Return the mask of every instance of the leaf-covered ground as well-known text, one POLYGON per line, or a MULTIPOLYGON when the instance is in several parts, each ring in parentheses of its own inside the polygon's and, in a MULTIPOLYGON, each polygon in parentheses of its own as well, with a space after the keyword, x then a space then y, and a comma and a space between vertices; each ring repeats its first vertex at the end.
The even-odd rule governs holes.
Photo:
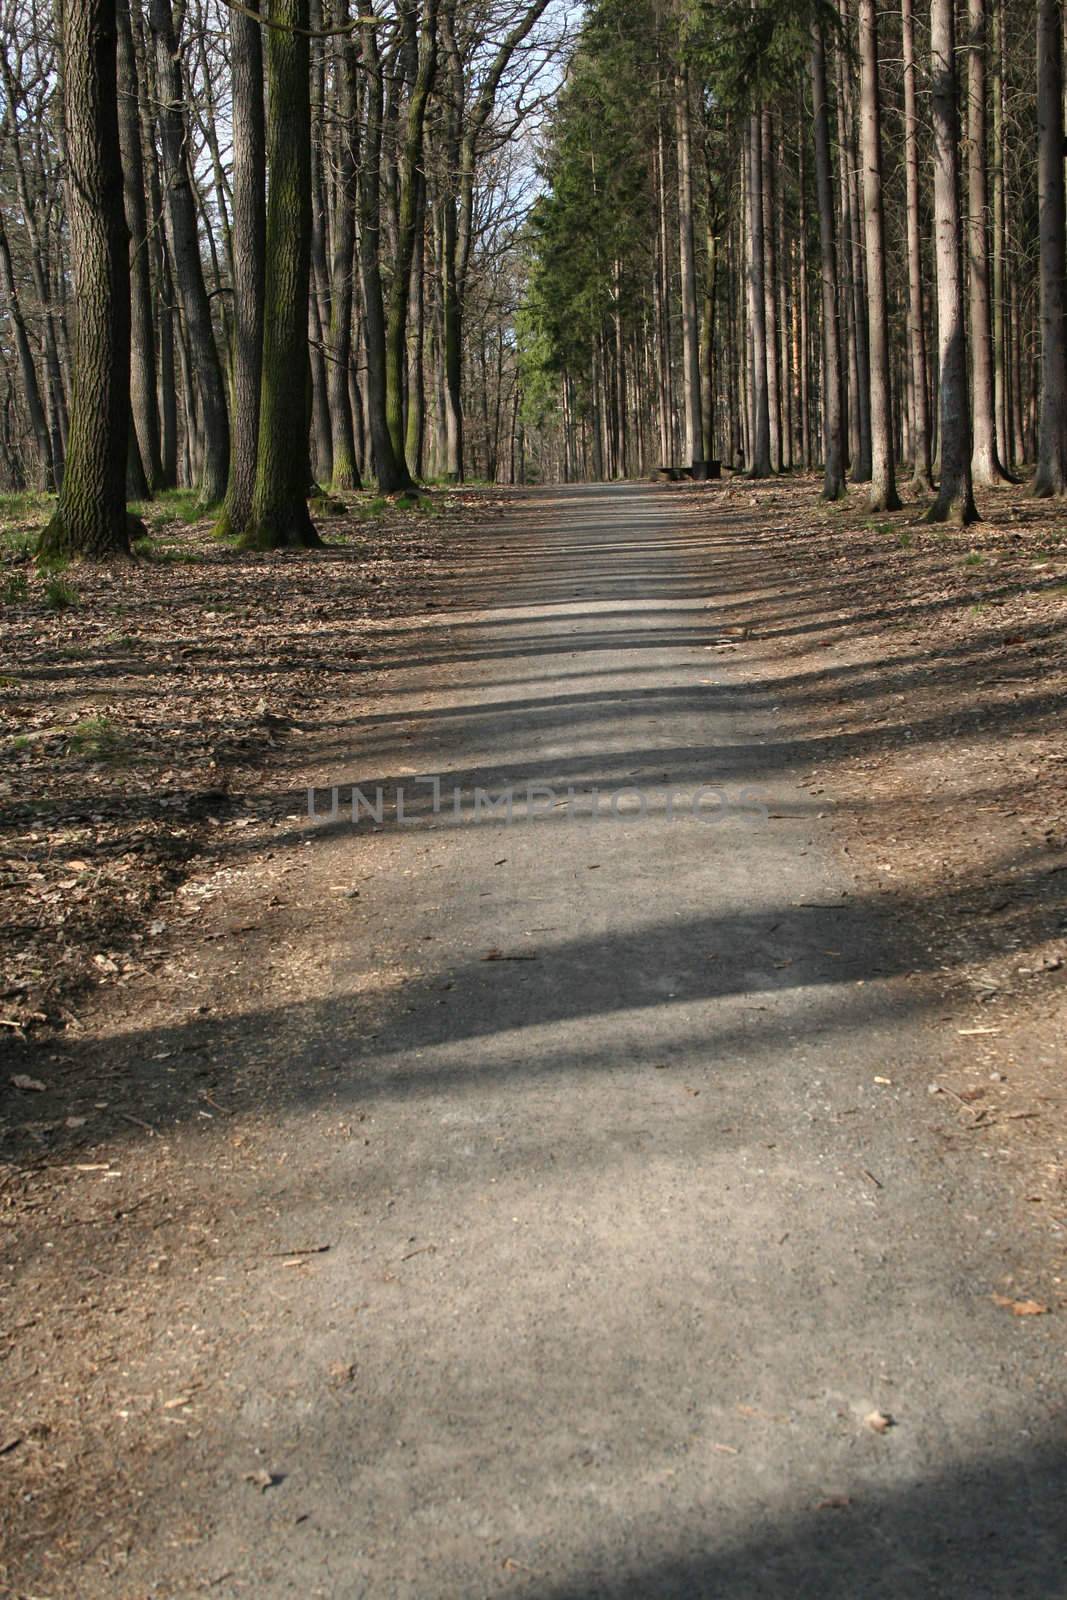
POLYGON ((710 514, 749 529, 761 595, 736 618, 738 630, 760 646, 768 702, 804 719, 793 758, 874 893, 922 939, 946 1000, 941 1059, 930 1063, 931 1093, 944 1100, 947 1142, 970 1142, 979 1156, 1010 1167, 1024 1204, 1020 1214, 1061 1259, 1067 1234, 1067 1094, 1062 1066, 1067 1009, 1067 522, 1062 504, 1032 499, 1024 486, 977 492, 983 521, 967 529, 927 525, 927 499, 890 514, 868 515, 861 484, 839 506, 822 503, 817 479, 755 484, 742 480, 670 492, 704 495, 710 514))
MULTIPOLYGON (((51 1562, 46 1593, 82 1593, 88 1557, 120 1574, 148 1475, 171 1482, 171 1437, 193 1438, 204 1416, 229 1405, 227 1356, 203 1332, 219 1280, 255 1273, 297 1281, 317 1258, 229 1251, 228 1219, 278 1184, 276 1059, 311 1059, 297 1002, 260 1055, 243 1051, 250 1014, 281 974, 286 999, 320 998, 334 968, 320 949, 321 904, 309 897, 301 866, 304 782, 344 770, 354 710, 397 712, 388 696, 427 627, 470 616, 472 558, 481 582, 498 496, 435 494, 435 510, 352 512, 323 524, 330 549, 302 556, 239 555, 162 509, 154 554, 123 571, 71 570, 59 576, 74 594, 50 593, 13 538, 0 583, 24 577, 4 605, 2 845, 5 894, 0 1100, 0 1217, 10 1292, 0 1322, 0 1356, 11 1399, 0 1434, 1 1578, 51 1562)), ((1067 542, 1058 510, 1011 491, 981 497, 987 521, 966 532, 925 528, 919 506, 869 519, 858 486, 844 507, 824 507, 815 480, 664 487, 707 508, 693 575, 708 597, 708 659, 742 679, 753 706, 781 707, 782 767, 801 772, 872 900, 907 922, 918 971, 900 976, 901 1007, 928 1003, 931 972, 940 987, 929 1101, 947 1162, 989 1161, 1034 1279, 997 1285, 1005 1317, 1058 1316, 1067 1207, 1067 1105, 1061 1068, 1067 1020, 1067 755, 1062 732, 1067 683, 1067 542), (733 569, 717 594, 716 548, 733 569)), ((380 1139, 367 1108, 339 1113, 328 1099, 314 1126, 323 1148, 380 1139)), ((352 998, 354 1025, 373 1031, 379 998, 408 979, 385 948, 369 991, 352 998)), ((348 877, 329 886, 364 933, 359 886, 382 841, 368 835, 348 877)), ((201 1530, 180 1522, 172 1539, 194 1545, 201 1530)), ((327 1241, 304 1235, 279 1241, 313 1251, 327 1241)))
POLYGON ((244 807, 241 795, 261 756, 311 723, 318 708, 350 695, 367 667, 367 651, 392 620, 420 606, 436 562, 446 558, 450 528, 493 511, 493 497, 439 491, 415 501, 351 497, 346 513, 319 522, 328 548, 314 553, 264 555, 240 552, 213 539, 211 521, 187 522, 192 497, 179 495, 143 509, 151 534, 131 563, 40 574, 32 561, 33 536, 48 512, 44 499, 10 501, 0 533, 0 877, 5 909, 0 935, 0 1028, 11 1037, 77 1025, 78 1005, 89 990, 126 981, 153 963, 153 902, 181 879, 184 864, 213 833, 245 829, 271 802, 244 807))

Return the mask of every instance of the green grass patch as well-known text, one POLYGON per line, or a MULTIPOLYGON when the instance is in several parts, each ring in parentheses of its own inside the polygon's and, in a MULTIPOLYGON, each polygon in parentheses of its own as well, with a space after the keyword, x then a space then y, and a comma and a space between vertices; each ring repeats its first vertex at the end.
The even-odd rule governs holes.
POLYGON ((130 514, 141 519, 150 529, 159 529, 173 524, 190 525, 196 523, 205 512, 199 503, 196 489, 183 488, 162 491, 155 499, 130 503, 128 509, 130 514))
POLYGON ((34 530, 0 528, 0 552, 6 559, 15 561, 32 559, 38 536, 34 530))
POLYGON ((0 602, 5 606, 14 606, 26 603, 29 598, 29 584, 26 574, 20 571, 12 574, 7 577, 0 588, 0 602))
POLYGON ((38 491, 11 492, 0 494, 0 524, 11 522, 31 522, 40 523, 46 520, 54 507, 55 497, 38 491))
POLYGON ((98 716, 84 720, 73 727, 67 736, 66 753, 98 761, 115 761, 125 756, 129 748, 129 741, 118 725, 106 716, 98 716))
POLYGON ((47 608, 60 613, 78 604, 79 598, 78 591, 57 572, 52 572, 47 581, 44 593, 44 602, 47 608))
POLYGON ((910 548, 914 542, 912 533, 907 528, 899 531, 897 538, 898 545, 904 549, 910 548))
POLYGON ((355 513, 358 517, 367 519, 379 517, 389 509, 389 501, 384 497, 378 496, 355 506, 355 513))
POLYGON ((152 536, 143 536, 131 542, 131 550, 135 557, 157 564, 201 564, 204 558, 199 551, 173 543, 157 542, 152 536))
POLYGON ((979 566, 983 563, 984 557, 980 552, 975 551, 971 551, 964 557, 964 565, 971 567, 975 567, 979 566))

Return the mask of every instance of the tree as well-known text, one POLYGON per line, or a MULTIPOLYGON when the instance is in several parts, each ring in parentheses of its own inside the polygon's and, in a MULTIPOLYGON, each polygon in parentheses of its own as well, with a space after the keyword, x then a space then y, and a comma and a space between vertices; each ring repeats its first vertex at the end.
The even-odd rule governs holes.
POLYGON ((820 264, 824 381, 824 499, 834 501, 844 494, 844 423, 842 397, 841 337, 837 293, 837 257, 834 226, 833 180, 828 107, 825 44, 821 20, 812 20, 810 67, 812 86, 816 182, 820 240, 820 264))
POLYGON ((131 408, 133 428, 147 491, 152 494, 162 486, 163 476, 160 441, 145 180, 138 107, 138 84, 128 0, 118 0, 117 17, 118 100, 120 148, 124 180, 124 206, 129 235, 131 315, 131 408))
POLYGON ((1067 312, 1067 245, 1065 241, 1063 19, 1061 0, 1037 0, 1037 52, 1038 186, 1040 257, 1041 384, 1038 459, 1032 492, 1041 497, 1060 496, 1067 490, 1067 312))
POLYGON ((968 258, 973 436, 972 449, 972 473, 975 481, 988 486, 1008 480, 1000 460, 996 427, 988 213, 988 171, 986 123, 987 0, 968 0, 967 157, 968 183, 967 248, 968 258))
MULTIPOLYGON (((390 290, 385 342, 386 380, 386 418, 400 485, 407 487, 412 483, 405 452, 404 397, 407 344, 407 322, 415 244, 415 231, 419 213, 418 198, 427 102, 436 67, 437 45, 437 0, 424 0, 416 54, 416 71, 410 94, 398 172, 397 239, 390 290)), ((406 5, 403 12, 405 31, 414 45, 415 7, 406 5)))
MULTIPOLYGON (((332 444, 333 489, 341 491, 360 487, 350 386, 352 357, 353 269, 359 152, 356 77, 358 69, 355 47, 350 33, 340 36, 336 73, 336 104, 338 126, 335 177, 336 188, 331 275, 328 378, 332 444)), ((343 27, 348 23, 347 0, 343 0, 338 12, 338 24, 343 27)))
POLYGON ((939 494, 927 516, 931 522, 954 521, 964 525, 977 519, 971 479, 971 438, 964 311, 962 234, 959 183, 959 126, 955 10, 954 0, 931 0, 931 75, 934 141, 934 202, 939 348, 940 390, 939 419, 941 470, 939 494))
POLYGON ((196 205, 188 156, 189 139, 181 65, 169 0, 149 0, 149 19, 156 46, 156 78, 159 95, 158 118, 166 190, 164 211, 169 251, 175 286, 183 314, 193 378, 201 409, 203 456, 200 468, 199 498, 205 508, 222 502, 227 487, 229 454, 229 424, 223 375, 213 328, 210 304, 201 261, 196 205))
POLYGON ((675 72, 675 110, 678 182, 678 214, 681 286, 683 355, 682 366, 686 459, 692 467, 702 458, 701 392, 691 165, 690 94, 688 70, 682 62, 675 72))
POLYGON ((751 419, 752 447, 748 474, 755 478, 769 475, 772 470, 770 450, 770 413, 768 385, 764 215, 763 210, 763 175, 761 121, 759 112, 755 111, 748 117, 748 156, 747 179, 748 221, 748 306, 751 337, 750 364, 752 390, 751 419))
POLYGON ((130 326, 128 235, 124 212, 117 104, 117 28, 115 0, 67 0, 64 13, 63 70, 68 207, 74 280, 78 309, 74 361, 74 385, 66 468, 55 514, 40 537, 41 556, 106 559, 129 554, 129 527, 124 503, 129 422, 130 326))
POLYGON ((264 325, 264 293, 266 230, 265 174, 266 166, 266 140, 263 95, 263 59, 261 23, 247 13, 258 11, 258 0, 250 0, 246 11, 229 10, 233 122, 233 210, 231 245, 234 296, 233 345, 231 366, 232 434, 225 500, 217 531, 220 535, 243 535, 252 523, 258 452, 264 325))
POLYGON ((859 0, 859 26, 861 70, 860 115, 870 353, 870 399, 872 471, 868 502, 870 511, 894 510, 900 507, 895 480, 895 443, 892 412, 882 173, 882 150, 877 19, 875 0, 859 0))
POLYGON ((268 197, 266 223, 265 305, 258 454, 251 520, 242 542, 258 548, 308 547, 322 544, 307 509, 307 459, 308 413, 304 375, 307 370, 307 311, 310 282, 311 239, 310 74, 308 0, 269 0, 267 50, 269 113, 267 128, 268 197))
POLYGON ((920 494, 932 490, 932 461, 926 337, 923 297, 920 208, 920 185, 914 27, 912 0, 902 0, 902 39, 904 82, 904 147, 906 198, 906 240, 908 299, 907 337, 912 399, 910 442, 911 446, 911 493, 920 494))

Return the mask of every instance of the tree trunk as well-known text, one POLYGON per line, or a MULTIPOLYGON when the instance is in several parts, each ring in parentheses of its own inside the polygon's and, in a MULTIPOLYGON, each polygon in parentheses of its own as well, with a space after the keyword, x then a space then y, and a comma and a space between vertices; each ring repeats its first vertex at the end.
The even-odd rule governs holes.
POLYGON ((47 493, 56 488, 51 436, 32 351, 19 301, 10 252, 2 215, 0 215, 0 282, 7 300, 8 312, 12 325, 27 410, 37 449, 41 485, 47 493))
POLYGON ((695 270, 689 93, 688 71, 682 64, 675 73, 675 107, 678 175, 678 206, 682 315, 682 367, 686 460, 691 465, 701 459, 702 442, 699 349, 699 333, 695 270))
POLYGON ((309 15, 308 0, 270 0, 267 45, 269 116, 267 128, 268 195, 266 225, 265 314, 257 469, 251 521, 242 542, 263 549, 313 546, 321 543, 307 510, 307 449, 308 429, 306 384, 301 380, 307 369, 307 318, 311 257, 311 193, 309 15))
POLYGON ((763 477, 771 474, 765 285, 764 281, 765 267, 761 133, 761 119, 758 112, 749 116, 748 137, 748 308, 751 343, 752 403, 752 432, 750 477, 763 477))
POLYGON ((129 238, 124 213, 117 103, 116 0, 66 0, 63 23, 63 78, 67 172, 66 197, 77 308, 72 404, 66 466, 56 512, 40 537, 41 556, 104 559, 130 554, 125 492, 129 421, 129 238))
MULTIPOLYGON (((265 176, 266 159, 261 25, 242 11, 229 10, 232 79, 233 145, 231 250, 233 267, 234 313, 231 383, 233 425, 227 491, 218 533, 243 535, 251 524, 257 467, 264 324, 264 270, 266 227, 265 176)), ((258 11, 258 0, 248 0, 248 9, 258 11)))
POLYGON ((131 412, 140 461, 150 494, 162 487, 163 475, 161 456, 144 168, 140 132, 137 77, 128 0, 119 0, 117 11, 117 49, 119 84, 119 133, 124 182, 125 215, 130 237, 131 344, 131 412))
POLYGON ((868 315, 870 344, 870 396, 871 478, 868 502, 871 512, 899 509, 900 504, 895 481, 895 447, 892 406, 883 199, 879 66, 876 0, 859 0, 859 30, 861 73, 860 105, 868 315))
POLYGON ((185 95, 169 0, 149 0, 149 24, 155 39, 159 101, 158 114, 166 187, 166 218, 174 284, 183 313, 194 368, 202 420, 203 456, 198 498, 204 507, 222 502, 228 482, 229 430, 223 375, 212 324, 211 309, 202 269, 195 202, 188 162, 185 95))
POLYGON ((425 207, 425 179, 421 171, 418 175, 418 199, 408 319, 408 404, 405 428, 405 456, 414 478, 422 478, 424 471, 425 407, 425 239, 426 228, 425 207))
MULTIPOLYGON (((437 0, 424 0, 417 50, 417 70, 409 98, 398 173, 397 247, 390 287, 386 340, 386 411, 388 425, 400 486, 410 487, 412 482, 406 459, 403 402, 407 354, 407 323, 418 211, 418 189, 427 103, 436 67, 437 0)), ((414 15, 411 11, 411 28, 414 35, 414 15)))
POLYGON ((1062 0, 1038 0, 1037 20, 1038 106, 1038 188, 1040 267, 1041 377, 1037 468, 1032 491, 1040 497, 1060 496, 1067 490, 1067 328, 1065 324, 1065 279, 1067 275, 1067 246, 1065 242, 1063 24, 1062 0))
POLYGON ((939 430, 941 472, 939 494, 927 516, 931 522, 951 521, 965 525, 977 519, 971 479, 971 441, 964 314, 963 261, 959 177, 959 122, 956 61, 955 0, 931 0, 931 67, 934 144, 934 203, 940 379, 939 430))
POLYGON ((991 0, 992 47, 991 82, 993 109, 992 183, 993 187, 992 221, 993 237, 992 287, 995 408, 996 436, 1002 464, 1007 472, 1011 468, 1013 452, 1009 414, 1008 317, 1006 313, 1006 221, 1004 155, 1004 57, 1003 0, 991 0))
POLYGON ((908 341, 912 393, 911 452, 911 492, 918 495, 932 490, 932 451, 922 273, 916 70, 912 0, 902 0, 902 17, 904 84, 904 128, 906 196, 906 235, 908 290, 908 341))
POLYGON ((812 81, 816 187, 820 238, 820 264, 824 375, 823 390, 824 472, 823 498, 833 501, 844 495, 844 424, 842 398, 841 343, 837 291, 837 256, 834 225, 833 173, 831 157, 825 50, 821 24, 816 20, 812 25, 810 68, 812 81))
POLYGON ((968 247, 972 416, 972 475, 975 481, 989 486, 1007 480, 999 456, 996 427, 989 252, 986 126, 986 74, 987 18, 986 0, 968 0, 967 153, 968 187, 967 243, 968 247))
MULTIPOLYGON (((356 78, 358 66, 354 47, 350 37, 341 37, 337 70, 337 115, 339 124, 336 169, 335 211, 332 246, 328 381, 332 441, 333 489, 343 491, 361 487, 356 451, 354 424, 349 387, 352 350, 353 278, 355 243, 356 178, 359 155, 356 78)), ((336 15, 341 26, 348 22, 348 0, 344 0, 336 15)))
POLYGON ((772 471, 781 472, 784 456, 782 432, 782 375, 779 358, 779 310, 776 292, 777 260, 775 229, 775 185, 771 118, 767 110, 762 110, 760 120, 762 198, 764 245, 764 290, 770 454, 772 471))
POLYGON ((376 479, 381 493, 390 493, 404 487, 407 474, 395 457, 387 414, 386 366, 386 336, 381 277, 380 243, 381 221, 381 167, 383 83, 376 24, 372 20, 361 29, 367 110, 360 192, 360 257, 364 313, 363 324, 367 356, 366 396, 376 479))

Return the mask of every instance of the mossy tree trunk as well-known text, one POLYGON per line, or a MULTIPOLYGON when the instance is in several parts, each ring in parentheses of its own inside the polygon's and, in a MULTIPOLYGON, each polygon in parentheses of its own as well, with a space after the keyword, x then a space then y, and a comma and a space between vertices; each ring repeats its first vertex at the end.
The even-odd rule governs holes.
POLYGON ((270 0, 267 52, 268 79, 266 265, 262 375, 257 466, 251 521, 243 537, 245 544, 264 549, 313 546, 321 543, 308 512, 308 410, 305 377, 307 366, 307 318, 311 253, 311 159, 309 23, 309 0, 270 0))
POLYGON ((130 320, 128 234, 124 212, 117 104, 116 0, 66 0, 63 33, 64 63, 63 79, 67 169, 66 189, 77 319, 73 358, 73 393, 66 465, 56 512, 40 538, 41 555, 106 559, 130 553, 125 491, 129 421, 130 320))

